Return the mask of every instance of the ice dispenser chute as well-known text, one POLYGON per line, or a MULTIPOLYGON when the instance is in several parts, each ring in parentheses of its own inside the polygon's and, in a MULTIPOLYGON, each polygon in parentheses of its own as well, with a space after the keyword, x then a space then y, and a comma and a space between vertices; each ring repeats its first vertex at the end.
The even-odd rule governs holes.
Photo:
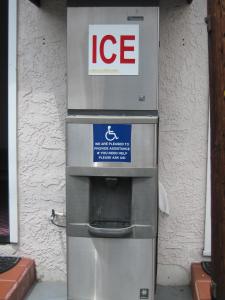
POLYGON ((88 228, 90 233, 95 236, 108 237, 122 237, 130 234, 132 229, 131 224, 132 193, 132 178, 110 177, 90 177, 90 191, 89 214, 89 224, 88 228))

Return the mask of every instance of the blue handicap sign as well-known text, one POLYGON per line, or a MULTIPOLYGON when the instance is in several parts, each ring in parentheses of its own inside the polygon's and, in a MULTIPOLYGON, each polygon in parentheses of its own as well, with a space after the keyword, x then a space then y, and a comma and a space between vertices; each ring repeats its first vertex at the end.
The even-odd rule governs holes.
POLYGON ((131 162, 131 124, 93 124, 93 162, 131 162))

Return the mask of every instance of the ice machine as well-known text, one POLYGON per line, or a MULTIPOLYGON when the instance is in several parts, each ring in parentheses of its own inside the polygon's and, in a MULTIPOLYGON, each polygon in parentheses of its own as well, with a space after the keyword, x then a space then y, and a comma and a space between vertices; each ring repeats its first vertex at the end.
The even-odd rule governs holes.
POLYGON ((69 0, 67 9, 68 75, 68 112, 66 120, 67 146, 66 192, 67 206, 68 300, 123 300, 154 299, 155 279, 158 196, 158 61, 159 39, 159 2, 154 0, 128 1, 124 0, 107 2, 100 0, 87 1, 79 0, 69 0))

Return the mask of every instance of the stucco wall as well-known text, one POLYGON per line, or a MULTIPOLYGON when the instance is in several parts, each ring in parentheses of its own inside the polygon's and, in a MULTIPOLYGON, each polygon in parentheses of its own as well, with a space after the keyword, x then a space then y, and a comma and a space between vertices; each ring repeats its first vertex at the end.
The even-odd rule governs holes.
MULTIPOLYGON (((18 49, 18 134, 19 198, 20 242, 18 246, 1 246, 0 252, 31 256, 36 260, 39 278, 46 280, 65 280, 66 272, 65 231, 50 225, 49 218, 52 207, 61 212, 65 210, 65 134, 64 127, 66 95, 66 15, 65 2, 61 0, 43 0, 43 7, 38 9, 26 0, 19 0, 18 49)), ((165 284, 178 284, 189 283, 190 262, 201 259, 203 239, 206 169, 208 94, 207 34, 204 19, 206 15, 206 0, 195 0, 193 6, 187 6, 180 0, 161 0, 161 14, 160 87, 160 144, 159 159, 160 179, 167 191, 171 209, 170 216, 160 215, 159 238, 159 265, 158 282, 165 284)))
POLYGON ((208 102, 209 95, 208 80, 208 62, 207 39, 207 30, 204 19, 207 14, 207 0, 195 0, 192 6, 183 6, 180 0, 161 0, 161 7, 160 38, 161 42, 160 57, 160 124, 159 147, 159 169, 160 179, 167 191, 170 204, 170 217, 161 216, 159 222, 159 269, 158 278, 161 283, 178 284, 188 282, 191 261, 201 261, 204 233, 205 192, 206 180, 207 136, 208 102))

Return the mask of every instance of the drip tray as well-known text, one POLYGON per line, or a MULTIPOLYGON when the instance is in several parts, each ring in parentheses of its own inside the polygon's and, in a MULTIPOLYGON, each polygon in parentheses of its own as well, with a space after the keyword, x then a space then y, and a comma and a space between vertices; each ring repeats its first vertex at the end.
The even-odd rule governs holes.
POLYGON ((94 221, 89 224, 93 227, 100 228, 126 228, 130 226, 131 226, 130 222, 118 221, 94 221))

